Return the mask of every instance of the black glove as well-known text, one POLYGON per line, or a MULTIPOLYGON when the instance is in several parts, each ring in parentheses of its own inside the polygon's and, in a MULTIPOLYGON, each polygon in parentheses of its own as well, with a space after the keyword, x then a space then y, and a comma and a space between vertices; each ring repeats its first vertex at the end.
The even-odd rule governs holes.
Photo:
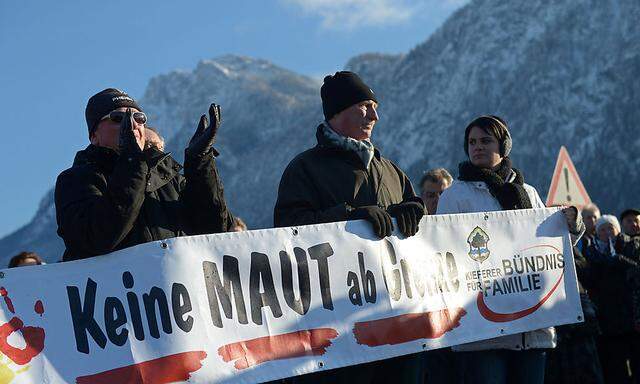
POLYGON ((209 121, 204 114, 200 118, 198 126, 185 151, 186 155, 191 156, 201 156, 207 153, 212 148, 218 128, 221 124, 221 109, 219 105, 212 103, 209 108, 209 121))
POLYGON ((385 210, 377 206, 365 206, 361 207, 355 208, 349 213, 349 219, 355 220, 358 219, 362 219, 366 220, 372 224, 374 233, 381 239, 391 235, 393 228, 391 218, 385 210))
POLYGON ((119 144, 119 150, 121 154, 138 154, 143 153, 137 142, 134 133, 134 125, 132 117, 132 113, 130 109, 127 109, 123 118, 120 125, 119 144))
POLYGON ((419 223, 422 217, 425 213, 424 205, 420 202, 416 201, 407 201, 389 206, 387 210, 390 215, 396 219, 401 233, 407 237, 415 235, 418 231, 419 227, 419 223))

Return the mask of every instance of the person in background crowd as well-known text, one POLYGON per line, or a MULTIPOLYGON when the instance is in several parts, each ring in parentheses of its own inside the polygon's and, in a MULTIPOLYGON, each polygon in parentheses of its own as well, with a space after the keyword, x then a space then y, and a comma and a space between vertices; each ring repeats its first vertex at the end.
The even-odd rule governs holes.
POLYGON ((577 246, 580 251, 584 256, 588 247, 594 240, 596 233, 595 227, 596 221, 601 217, 600 211, 597 205, 593 203, 589 203, 583 207, 581 213, 583 221, 585 225, 585 232, 579 242, 577 246))
POLYGON ((640 236, 640 210, 635 208, 631 208, 625 210, 621 213, 620 218, 621 223, 623 232, 628 236, 633 237, 640 236))
POLYGON ((247 231, 248 229, 247 225, 246 224, 240 217, 236 216, 234 218, 234 223, 232 229, 233 232, 238 232, 247 231))
POLYGON ((41 265, 45 264, 43 260, 36 253, 32 252, 23 251, 11 258, 9 263, 8 268, 12 268, 26 266, 41 265))
POLYGON ((147 126, 145 133, 146 138, 145 145, 145 151, 151 148, 155 148, 159 151, 164 152, 165 146, 165 141, 164 139, 155 128, 147 126))
MULTIPOLYGON (((438 205, 437 214, 481 212, 545 207, 535 188, 525 183, 522 172, 513 166, 509 156, 512 146, 512 139, 506 122, 497 116, 485 115, 475 119, 466 127, 464 137, 464 149, 469 160, 459 164, 459 178, 441 195, 438 205)), ((545 350, 555 347, 555 332, 552 327, 465 344, 452 347, 456 353, 456 360, 465 367, 465 381, 496 384, 501 383, 512 383, 531 384, 544 382, 545 362, 545 350)), ((574 243, 584 231, 584 225, 575 207, 562 209, 574 243)))
POLYGON ((557 348, 547 350, 547 356, 545 376, 545 384, 604 384, 604 379, 597 346, 597 338, 601 333, 597 318, 596 308, 584 286, 585 275, 589 275, 589 264, 577 246, 572 248, 577 273, 580 298, 584 321, 580 323, 568 324, 555 327, 557 336, 557 348))
MULTIPOLYGON (((423 200, 416 196, 409 179, 397 165, 383 157, 371 141, 372 130, 379 118, 377 111, 378 102, 373 92, 355 73, 344 71, 325 77, 321 90, 322 105, 325 119, 316 129, 317 145, 296 156, 285 169, 280 182, 274 213, 274 226, 280 227, 363 219, 370 223, 376 236, 380 238, 390 236, 393 230, 392 217, 396 219, 402 237, 417 234, 419 221, 425 213, 423 200)), ((291 380, 295 383, 369 383, 375 382, 414 383, 421 381, 421 370, 420 355, 416 354, 296 377, 291 380)))
POLYGON ((588 272, 582 280, 596 306, 598 319, 602 332, 598 340, 598 350, 604 376, 606 383, 632 383, 627 366, 629 361, 634 377, 638 375, 638 353, 640 346, 638 342, 638 332, 634 329, 635 321, 633 311, 633 299, 639 295, 636 279, 640 258, 640 240, 634 241, 620 231, 620 224, 614 215, 603 215, 596 223, 596 239, 587 249, 585 256, 589 265, 588 272))
POLYGON ((421 197, 425 205, 427 212, 427 214, 432 215, 436 213, 437 206, 440 196, 444 190, 451 186, 453 179, 449 172, 443 168, 435 168, 437 169, 432 169, 426 172, 421 179, 420 183, 421 191, 421 197))
POLYGON ((233 218, 227 207, 215 162, 218 153, 212 146, 221 121, 220 107, 212 103, 209 109, 209 120, 202 114, 195 133, 185 151, 184 177, 179 172, 182 168, 169 155, 155 149, 144 151, 147 119, 140 106, 128 94, 110 87, 89 98, 85 112, 90 143, 87 148, 77 153, 72 167, 62 172, 58 177, 55 189, 55 202, 58 233, 65 243, 64 261, 93 257, 146 242, 179 236, 225 232, 231 229, 233 218))
MULTIPOLYGON (((450 347, 428 351, 423 353, 425 370, 425 383, 436 384, 440 383, 445 384, 451 381, 458 382, 462 380, 462 371, 457 362, 453 352, 450 347), (457 374, 457 379, 453 380, 453 376, 457 374)), ((436 214, 438 202, 441 195, 444 191, 451 186, 453 179, 450 173, 445 168, 436 168, 425 172, 420 181, 421 193, 421 197, 426 206, 427 214, 432 215, 436 214)))

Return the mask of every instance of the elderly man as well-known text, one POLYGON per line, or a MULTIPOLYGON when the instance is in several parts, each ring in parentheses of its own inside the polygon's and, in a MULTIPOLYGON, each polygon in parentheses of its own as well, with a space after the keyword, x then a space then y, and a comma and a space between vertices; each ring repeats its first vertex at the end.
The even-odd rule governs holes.
POLYGON ((421 193, 421 197, 425 205, 428 214, 432 215, 436 214, 439 199, 442 192, 451 186, 453 179, 449 172, 443 168, 436 168, 428 171, 424 174, 420 182, 421 193))
MULTIPOLYGON (((396 219, 400 232, 405 236, 413 236, 418 230, 418 224, 424 213, 424 204, 416 195, 406 174, 392 162, 382 156, 370 140, 375 125, 379 118, 376 110, 378 103, 373 92, 355 73, 344 71, 325 77, 321 90, 321 95, 325 121, 318 126, 316 131, 317 145, 296 156, 289 164, 282 175, 274 212, 274 224, 278 227, 363 219, 369 222, 378 237, 383 238, 392 233, 392 217, 396 219)), ((373 379, 391 382, 418 382, 419 368, 418 358, 415 354, 381 362, 377 362, 293 378, 295 383, 370 383, 373 379)))
POLYGON ((184 177, 179 172, 182 167, 166 154, 156 150, 144 150, 147 118, 142 109, 130 96, 120 90, 108 88, 89 98, 85 113, 91 145, 77 153, 72 167, 62 172, 58 177, 55 190, 55 201, 58 232, 66 245, 63 261, 93 257, 142 243, 179 236, 228 231, 234 220, 226 206, 214 159, 218 152, 212 147, 220 122, 220 107, 214 104, 209 108, 210 123, 202 114, 198 127, 185 152, 184 177))
POLYGON ((596 223, 601 215, 600 211, 597 205, 593 203, 590 203, 582 207, 581 214, 582 218, 585 225, 585 233, 576 245, 580 251, 583 255, 586 253, 587 249, 593 242, 596 236, 596 223))

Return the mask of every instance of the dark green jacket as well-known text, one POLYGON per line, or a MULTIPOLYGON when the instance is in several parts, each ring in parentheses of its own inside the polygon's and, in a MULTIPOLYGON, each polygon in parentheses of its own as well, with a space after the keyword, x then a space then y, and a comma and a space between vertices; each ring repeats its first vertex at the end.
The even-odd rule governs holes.
POLYGON ((274 211, 274 225, 278 227, 303 225, 342 221, 348 220, 349 207, 377 205, 383 208, 408 200, 418 199, 408 178, 402 170, 389 160, 382 157, 377 149, 368 171, 355 153, 330 146, 319 131, 316 135, 318 142, 316 146, 299 154, 289 163, 282 176, 279 187, 277 200, 274 211))
POLYGON ((170 155, 154 150, 148 150, 136 157, 125 157, 108 148, 90 145, 77 153, 72 167, 62 172, 56 181, 55 198, 58 233, 66 244, 63 261, 88 258, 147 242, 180 236, 224 232, 231 228, 233 219, 226 205, 212 152, 200 158, 186 158, 184 177, 179 172, 182 167, 170 155))

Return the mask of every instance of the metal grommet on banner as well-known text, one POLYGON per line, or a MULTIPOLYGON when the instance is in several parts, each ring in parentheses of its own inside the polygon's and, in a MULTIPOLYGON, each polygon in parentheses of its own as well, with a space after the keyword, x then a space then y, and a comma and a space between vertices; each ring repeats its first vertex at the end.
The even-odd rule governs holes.
POLYGON ((577 316, 577 320, 580 321, 582 321, 582 316, 577 316))
POLYGON ((422 348, 425 349, 426 349, 427 345, 426 344, 422 344, 422 348))
POLYGON ((485 221, 489 219, 489 215, 486 213, 485 212, 484 219, 485 221))
POLYGON ((164 242, 161 242, 161 248, 166 249, 168 248, 168 244, 164 242))
POLYGON ((504 334, 505 330, 504 332, 504 329, 500 329, 500 333, 503 334, 504 334))
POLYGON ((297 228, 293 228, 292 231, 293 235, 296 236, 298 235, 298 231, 297 228))
POLYGON ((2 277, 3 279, 5 275, 4 272, 0 272, 0 280, 2 277))
POLYGON ((320 361, 319 363, 318 361, 318 364, 319 368, 323 368, 324 367, 324 363, 320 361))

